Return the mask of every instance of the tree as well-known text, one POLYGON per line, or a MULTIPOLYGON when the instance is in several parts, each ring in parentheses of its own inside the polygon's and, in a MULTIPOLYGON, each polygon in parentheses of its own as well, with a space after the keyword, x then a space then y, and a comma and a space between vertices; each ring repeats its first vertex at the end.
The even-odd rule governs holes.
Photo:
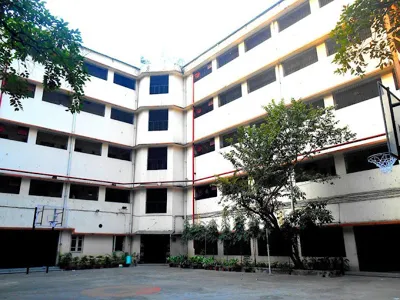
POLYGON ((353 74, 361 75, 365 74, 365 70, 368 63, 364 57, 368 55, 370 59, 378 59, 378 66, 382 69, 390 64, 395 64, 396 79, 400 87, 400 67, 397 52, 400 52, 400 2, 397 0, 356 0, 350 5, 344 6, 340 19, 332 32, 332 36, 337 44, 337 52, 333 62, 340 64, 335 73, 343 74, 349 71, 353 74), (365 40, 365 32, 371 32, 372 28, 372 36, 370 40, 365 40))
POLYGON ((216 184, 222 193, 221 204, 232 213, 243 213, 249 219, 260 219, 269 230, 278 232, 292 245, 291 258, 296 267, 302 267, 297 247, 298 225, 300 224, 304 227, 314 225, 321 225, 332 221, 331 213, 324 204, 309 203, 295 210, 283 217, 283 221, 279 221, 278 214, 286 210, 289 199, 294 203, 306 199, 305 193, 295 184, 294 175, 295 167, 298 171, 297 174, 308 180, 324 183, 330 179, 329 174, 319 174, 298 170, 299 163, 310 160, 326 146, 338 144, 351 140, 356 136, 346 127, 339 127, 333 115, 333 107, 325 108, 315 108, 300 101, 292 100, 290 105, 286 106, 283 101, 277 103, 273 101, 265 107, 266 116, 265 122, 259 126, 245 127, 238 128, 237 143, 232 145, 233 149, 222 155, 230 161, 237 172, 232 177, 221 177, 217 178, 216 184))
POLYGON ((2 83, 1 92, 10 95, 10 103, 17 111, 23 108, 21 100, 28 97, 28 82, 30 63, 37 63, 44 66, 43 86, 47 90, 54 90, 59 88, 63 79, 69 84, 72 90, 71 113, 78 112, 82 106, 84 93, 83 88, 89 76, 83 66, 84 58, 81 54, 81 48, 82 40, 79 30, 72 30, 68 28, 68 23, 62 19, 52 16, 46 8, 44 2, 33 0, 1 0, 0 5, 0 79, 2 83), (14 65, 18 61, 18 68, 14 65))

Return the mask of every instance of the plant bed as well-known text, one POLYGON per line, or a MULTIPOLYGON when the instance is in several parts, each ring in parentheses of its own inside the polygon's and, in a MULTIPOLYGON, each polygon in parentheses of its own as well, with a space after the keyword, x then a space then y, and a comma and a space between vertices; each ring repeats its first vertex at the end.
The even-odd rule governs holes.
POLYGON ((293 269, 291 274, 294 275, 310 276, 331 277, 337 277, 345 275, 339 270, 311 270, 297 269, 293 269))

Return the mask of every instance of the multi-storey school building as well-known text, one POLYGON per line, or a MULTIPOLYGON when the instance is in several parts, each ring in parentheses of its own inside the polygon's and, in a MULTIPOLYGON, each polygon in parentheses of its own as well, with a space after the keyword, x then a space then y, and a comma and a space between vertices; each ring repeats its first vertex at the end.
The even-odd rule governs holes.
MULTIPOLYGON (((256 123, 264 116, 263 106, 273 99, 298 98, 318 106, 336 106, 335 114, 342 125, 348 124, 357 137, 353 142, 328 148, 307 167, 339 175, 331 184, 298 182, 310 200, 320 198, 328 202, 335 218, 334 225, 321 232, 304 237, 301 242, 302 256, 347 256, 353 270, 400 270, 400 261, 395 252, 400 226, 400 189, 398 185, 399 169, 396 165, 390 174, 385 175, 366 160, 370 154, 387 151, 385 133, 376 81, 380 81, 397 93, 391 67, 379 70, 372 61, 364 78, 334 75, 335 66, 332 62, 336 44, 328 37, 339 17, 343 5, 352 0, 286 0, 280 1, 182 67, 146 65, 139 68, 88 49, 83 49, 91 79, 85 86, 86 99, 82 111, 74 116, 65 110, 69 105, 68 86, 64 84, 59 92, 45 92, 42 85, 43 67, 32 64, 30 71, 31 94, 23 102, 24 110, 17 112, 9 105, 9 97, 3 93, 0 109, 0 237, 3 246, 0 267, 24 266, 27 255, 34 264, 41 265, 49 256, 54 264, 58 252, 71 252, 82 255, 95 255, 120 251, 140 253, 141 262, 164 262, 167 255, 201 253, 203 246, 195 243, 181 244, 180 239, 185 218, 207 223, 211 218, 220 219, 222 206, 218 205, 219 193, 211 184, 215 175, 230 174, 234 169, 220 154, 230 149, 227 140, 239 126, 256 123), (35 208, 39 206, 38 218, 49 227, 48 215, 40 214, 43 205, 63 210, 61 227, 54 230, 41 229, 36 219, 35 236, 31 233, 35 208)), ((251 241, 245 252, 261 260, 266 258, 265 241, 251 241)), ((208 246, 208 251, 220 255, 239 255, 237 249, 216 244, 208 246)), ((288 260, 281 248, 272 241, 271 252, 275 260, 288 260)))

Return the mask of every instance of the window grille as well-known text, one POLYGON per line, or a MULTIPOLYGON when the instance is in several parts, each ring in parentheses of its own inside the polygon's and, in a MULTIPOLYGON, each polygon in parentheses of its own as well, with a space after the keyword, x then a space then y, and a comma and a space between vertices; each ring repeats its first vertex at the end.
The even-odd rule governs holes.
POLYGON ((284 72, 284 76, 287 76, 308 66, 318 61, 317 51, 315 47, 313 47, 294 56, 288 59, 282 63, 283 68, 284 72))

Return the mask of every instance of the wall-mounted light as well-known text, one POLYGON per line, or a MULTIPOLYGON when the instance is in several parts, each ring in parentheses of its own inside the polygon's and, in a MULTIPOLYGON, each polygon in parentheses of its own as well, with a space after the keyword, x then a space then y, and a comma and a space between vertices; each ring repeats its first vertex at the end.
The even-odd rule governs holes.
POLYGON ((97 208, 95 212, 98 213, 101 211, 98 209, 97 208))

